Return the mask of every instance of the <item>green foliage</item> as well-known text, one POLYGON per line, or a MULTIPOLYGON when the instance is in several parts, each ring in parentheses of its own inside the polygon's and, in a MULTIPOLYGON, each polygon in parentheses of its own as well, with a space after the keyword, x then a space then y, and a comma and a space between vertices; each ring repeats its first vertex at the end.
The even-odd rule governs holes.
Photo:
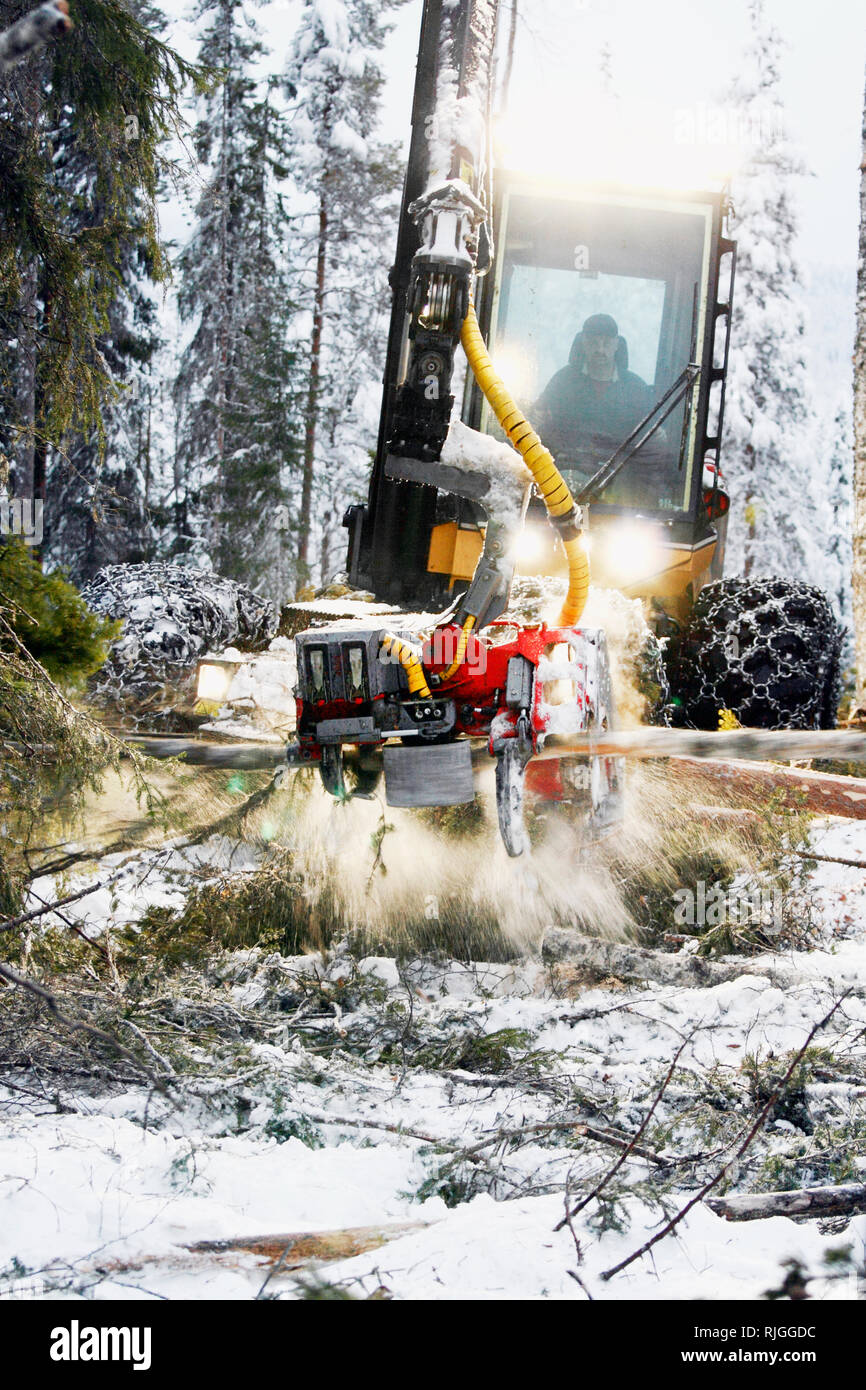
POLYGON ((145 761, 91 718, 75 709, 23 644, 10 620, 10 610, 0 602, 0 823, 5 831, 0 842, 0 910, 13 916, 19 908, 23 885, 32 874, 29 858, 35 830, 43 834, 46 822, 53 817, 62 825, 74 825, 81 811, 86 793, 100 791, 107 769, 120 773, 123 759, 132 785, 149 819, 155 819, 164 802, 145 777, 145 761))
MULTIPOLYGON (((53 679, 67 686, 81 686, 87 677, 103 665, 111 642, 119 635, 121 624, 94 614, 89 610, 78 592, 59 571, 44 574, 33 552, 19 537, 10 537, 0 548, 0 607, 8 608, 10 625, 21 642, 53 679)), ((0 635, 0 652, 4 644, 0 635)))
POLYGON ((482 798, 477 796, 471 802, 454 806, 422 808, 415 813, 419 820, 429 825, 446 837, 460 839, 477 833, 484 829, 487 822, 482 798))
POLYGON ((334 1284, 329 1283, 316 1275, 304 1280, 296 1280, 297 1298, 302 1301, 359 1301, 356 1297, 346 1289, 334 1284))
POLYGON ((429 1070, 463 1070, 474 1073, 498 1074, 510 1071, 518 1065, 524 1069, 528 1061, 538 1070, 550 1063, 550 1053, 530 1052, 532 1035, 527 1029, 509 1028, 488 1034, 478 1034, 460 1037, 441 1044, 426 1045, 411 1055, 411 1065, 429 1070))
MULTIPOLYGON (((19 350, 5 357, 0 392, 15 401, 14 377, 22 344, 37 360, 37 408, 29 420, 13 409, 11 441, 59 443, 71 429, 102 434, 104 404, 116 391, 101 345, 110 307, 120 289, 117 270, 129 245, 137 249, 141 269, 157 280, 167 277, 167 264, 157 233, 156 202, 161 181, 170 170, 165 143, 181 126, 179 99, 186 83, 203 84, 203 73, 159 40, 124 0, 76 0, 73 29, 36 59, 24 63, 6 79, 6 94, 0 94, 0 328, 7 341, 18 341, 19 350)), ((29 0, 0 0, 0 25, 4 26, 29 8, 29 0)))
POLYGON ((285 955, 299 954, 306 948, 328 944, 335 924, 329 919, 327 907, 316 909, 308 904, 289 852, 277 850, 261 869, 253 873, 229 874, 191 891, 181 911, 162 907, 150 908, 137 928, 126 933, 118 958, 129 969, 171 971, 187 964, 203 964, 217 951, 242 949, 256 946, 285 955))
POLYGON ((778 1090, 767 1121, 785 1120, 810 1135, 814 1129, 809 1109, 806 1088, 812 1076, 814 1061, 809 1055, 809 1051, 820 1051, 823 1055, 824 1049, 810 1049, 798 1062, 791 1075, 782 1086, 781 1083, 793 1059, 793 1053, 763 1060, 749 1054, 743 1061, 742 1069, 749 1081, 751 1099, 757 1110, 764 1107, 778 1090))
POLYGON ((324 1142, 318 1129, 306 1116, 286 1116, 275 1112, 265 1124, 264 1133, 268 1136, 276 1139, 281 1144, 292 1138, 298 1139, 311 1149, 320 1149, 324 1147, 324 1142))
POLYGON ((410 1194, 415 1201, 422 1203, 434 1197, 439 1197, 448 1209, 452 1209, 470 1200, 480 1192, 487 1191, 489 1180, 483 1171, 481 1175, 468 1164, 463 1168, 456 1168, 453 1159, 437 1170, 420 1184, 415 1192, 410 1194))

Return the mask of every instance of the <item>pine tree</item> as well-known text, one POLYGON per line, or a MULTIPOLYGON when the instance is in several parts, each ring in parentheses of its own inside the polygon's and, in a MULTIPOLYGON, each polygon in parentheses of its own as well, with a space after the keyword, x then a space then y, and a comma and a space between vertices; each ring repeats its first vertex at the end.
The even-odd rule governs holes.
MULTIPOLYGON (((145 215, 137 199, 129 198, 127 234, 118 245, 104 321, 97 343, 116 390, 102 412, 102 436, 72 432, 48 458, 47 471, 44 550, 48 559, 65 567, 76 583, 86 582, 105 564, 143 561, 153 554, 155 538, 148 511, 148 473, 150 468, 143 417, 150 364, 160 345, 157 306, 151 289, 163 270, 154 265, 145 234, 145 215)), ((70 223, 77 236, 85 235, 104 220, 106 210, 91 155, 64 126, 54 136, 57 184, 69 192, 70 223)), ((145 0, 133 0, 136 18, 155 34, 164 28, 164 16, 145 0)), ((134 121, 124 127, 124 151, 140 137, 134 121)))
MULTIPOLYGON (((50 451, 73 436, 105 442, 106 405, 118 392, 105 349, 110 314, 126 290, 117 274, 133 247, 144 249, 150 275, 164 277, 167 267, 156 229, 156 197, 167 162, 164 143, 180 122, 179 97, 187 81, 199 81, 199 72, 165 45, 123 0, 77 0, 74 27, 64 39, 0 80, 0 448, 13 462, 12 486, 23 496, 43 496, 50 451)), ((19 16, 27 7, 26 0, 0 0, 0 26, 19 16)))
POLYGON ((827 460, 816 457, 816 427, 805 360, 803 286, 795 248, 797 225, 794 179, 805 171, 786 138, 779 86, 782 39, 765 17, 763 0, 750 0, 752 43, 731 93, 742 128, 750 132, 754 147, 734 187, 734 234, 739 244, 725 428, 724 463, 733 498, 727 553, 727 572, 749 575, 774 574, 821 583, 821 557, 826 545, 827 508, 817 506, 826 490, 827 460))
POLYGON ((397 146, 375 142, 383 81, 380 55, 389 27, 383 16, 404 0, 306 0, 285 75, 293 103, 290 152, 303 213, 294 245, 301 269, 295 297, 307 312, 309 325, 304 345, 307 378, 302 482, 298 516, 297 579, 300 585, 310 580, 319 531, 319 558, 324 580, 335 555, 342 512, 347 501, 360 497, 369 468, 369 450, 374 440, 384 344, 387 273, 397 229, 396 191, 402 176, 397 146))
POLYGON ((857 289, 857 324, 854 363, 854 428, 855 450, 854 478, 853 559, 852 576, 857 682, 857 705, 866 709, 866 97, 864 97, 860 199, 860 230, 857 289))
POLYGON ((286 175, 282 114, 271 83, 261 92, 250 70, 264 50, 240 0, 202 0, 197 15, 210 21, 201 42, 200 61, 222 74, 219 85, 205 97, 195 134, 196 152, 207 168, 193 235, 180 258, 179 311, 194 328, 181 360, 175 391, 179 417, 176 517, 178 550, 208 556, 218 573, 262 588, 277 598, 281 570, 279 516, 287 505, 289 480, 297 452, 294 355, 287 334, 293 311, 284 256, 287 218, 280 186, 286 175))
POLYGON ((822 432, 824 438, 830 442, 827 493, 830 515, 825 562, 823 587, 833 603, 837 615, 850 635, 853 622, 851 580, 852 554, 853 454, 852 415, 850 400, 838 404, 828 429, 822 432))

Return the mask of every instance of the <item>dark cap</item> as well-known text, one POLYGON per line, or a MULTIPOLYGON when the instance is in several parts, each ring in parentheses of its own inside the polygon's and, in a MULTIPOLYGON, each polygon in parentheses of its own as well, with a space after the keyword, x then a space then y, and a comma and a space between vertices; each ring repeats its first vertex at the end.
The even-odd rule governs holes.
POLYGON ((582 334, 589 336, 619 337, 619 332, 616 321, 608 314, 600 313, 588 317, 582 326, 582 334))

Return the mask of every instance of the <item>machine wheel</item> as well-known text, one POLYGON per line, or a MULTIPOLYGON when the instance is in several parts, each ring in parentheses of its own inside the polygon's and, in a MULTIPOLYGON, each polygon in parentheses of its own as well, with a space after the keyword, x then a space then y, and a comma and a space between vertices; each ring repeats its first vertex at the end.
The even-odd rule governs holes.
POLYGON ((373 799, 382 775, 381 760, 372 759, 345 767, 341 746, 324 746, 320 766, 320 777, 325 790, 337 800, 345 802, 354 797, 367 800, 373 799))
POLYGON ((744 726, 771 729, 834 728, 839 676, 839 657, 842 635, 826 596, 817 588, 794 581, 770 578, 755 580, 730 579, 707 585, 698 596, 689 623, 670 652, 668 670, 679 722, 701 729, 716 729, 721 709, 730 709, 744 726))
POLYGON ((662 647, 658 637, 651 630, 646 636, 636 659, 635 672, 637 688, 647 702, 647 722, 657 726, 669 726, 671 722, 671 690, 662 647))
POLYGON ((374 797, 382 777, 382 767, 380 761, 379 765, 358 765, 349 771, 349 796, 371 801, 374 797))
POLYGON ((820 728, 825 729, 832 729, 836 727, 839 706, 842 696, 843 683, 842 674, 842 649, 844 638, 844 633, 841 628, 837 628, 837 638, 831 660, 829 664, 822 703, 820 728))

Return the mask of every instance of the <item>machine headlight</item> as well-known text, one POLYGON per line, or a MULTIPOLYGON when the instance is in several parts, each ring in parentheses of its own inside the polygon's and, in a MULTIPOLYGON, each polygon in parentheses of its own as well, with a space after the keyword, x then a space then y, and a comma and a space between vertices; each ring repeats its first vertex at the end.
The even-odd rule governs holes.
POLYGON ((603 541, 603 555, 605 567, 609 571, 613 581, 626 583, 650 576, 664 565, 663 552, 652 532, 637 526, 616 527, 603 541))
POLYGON ((221 705, 228 694, 232 681, 240 663, 236 661, 213 658, 207 658, 199 663, 198 670, 197 700, 210 705, 221 705))
POLYGON ((548 524, 533 522, 526 522, 514 543, 511 558, 518 564, 530 566, 539 563, 546 558, 554 547, 554 534, 548 524))

